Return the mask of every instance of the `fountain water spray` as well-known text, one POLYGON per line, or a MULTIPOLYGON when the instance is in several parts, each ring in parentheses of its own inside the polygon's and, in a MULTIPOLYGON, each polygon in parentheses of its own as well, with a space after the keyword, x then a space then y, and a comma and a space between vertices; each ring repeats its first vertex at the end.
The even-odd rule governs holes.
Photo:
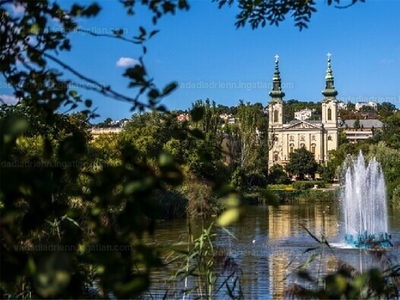
POLYGON ((373 248, 392 247, 391 238, 388 232, 388 221, 385 180, 379 163, 373 157, 366 166, 361 150, 356 160, 352 159, 345 163, 345 170, 340 198, 344 222, 345 238, 346 242, 358 248, 363 248, 368 249, 373 248))

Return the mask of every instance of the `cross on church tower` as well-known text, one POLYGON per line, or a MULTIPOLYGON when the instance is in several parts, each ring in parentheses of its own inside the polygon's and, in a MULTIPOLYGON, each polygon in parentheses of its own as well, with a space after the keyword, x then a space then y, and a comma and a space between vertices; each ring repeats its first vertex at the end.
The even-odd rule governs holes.
POLYGON ((275 59, 276 64, 279 60, 279 57, 276 53, 275 58, 275 59))
POLYGON ((331 53, 328 52, 327 55, 328 62, 332 61, 331 60, 331 53))

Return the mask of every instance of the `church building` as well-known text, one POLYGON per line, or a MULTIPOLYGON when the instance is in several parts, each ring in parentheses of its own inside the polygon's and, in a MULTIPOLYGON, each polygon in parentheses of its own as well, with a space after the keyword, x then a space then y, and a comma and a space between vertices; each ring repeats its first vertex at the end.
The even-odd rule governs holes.
POLYGON ((269 126, 268 130, 269 138, 269 153, 268 168, 275 164, 279 164, 285 166, 289 161, 289 155, 296 149, 303 147, 314 154, 315 159, 320 165, 328 161, 330 151, 338 148, 338 131, 339 127, 338 116, 338 101, 336 97, 338 93, 335 89, 334 84, 334 79, 331 64, 331 55, 328 54, 326 75, 325 78, 325 88, 322 92, 323 97, 322 102, 322 116, 321 120, 293 120, 285 124, 284 115, 285 107, 284 98, 285 94, 282 90, 278 56, 275 56, 275 70, 273 78, 273 87, 269 94, 271 98, 269 104, 269 126))

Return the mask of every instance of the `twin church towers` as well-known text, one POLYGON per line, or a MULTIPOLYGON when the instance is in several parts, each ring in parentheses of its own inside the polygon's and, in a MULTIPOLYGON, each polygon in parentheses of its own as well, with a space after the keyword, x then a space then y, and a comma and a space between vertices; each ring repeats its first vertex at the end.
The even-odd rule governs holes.
POLYGON ((322 115, 321 120, 293 120, 285 124, 285 104, 283 99, 285 94, 281 86, 281 80, 279 68, 279 58, 277 54, 275 57, 275 68, 272 89, 269 93, 270 97, 269 108, 269 161, 268 159, 269 168, 276 163, 285 166, 289 161, 289 155, 296 149, 303 147, 314 154, 315 160, 319 163, 323 163, 327 161, 329 157, 329 151, 338 148, 338 131, 339 127, 338 118, 338 101, 336 97, 338 93, 335 88, 331 62, 331 54, 327 54, 327 67, 325 79, 325 88, 322 92, 323 97, 322 102, 322 115))

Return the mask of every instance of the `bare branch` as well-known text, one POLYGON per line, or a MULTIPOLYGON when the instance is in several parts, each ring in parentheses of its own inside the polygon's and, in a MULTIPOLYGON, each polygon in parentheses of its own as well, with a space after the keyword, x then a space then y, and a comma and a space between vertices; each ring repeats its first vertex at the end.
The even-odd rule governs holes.
POLYGON ((86 33, 93 36, 98 37, 105 37, 117 39, 122 40, 127 42, 132 43, 136 45, 139 44, 136 41, 126 38, 122 36, 117 35, 105 34, 98 34, 91 31, 82 29, 78 29, 77 31, 79 32, 86 33))

